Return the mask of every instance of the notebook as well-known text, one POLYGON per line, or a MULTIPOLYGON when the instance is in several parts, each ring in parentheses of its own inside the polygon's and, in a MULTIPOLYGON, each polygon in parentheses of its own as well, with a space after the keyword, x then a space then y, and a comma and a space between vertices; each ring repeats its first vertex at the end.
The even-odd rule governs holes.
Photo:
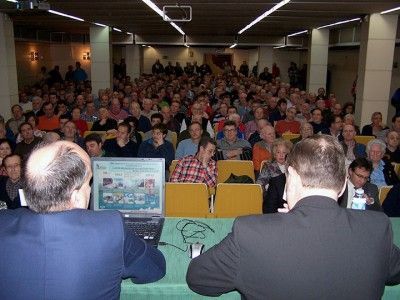
POLYGON ((151 245, 157 246, 160 238, 164 222, 165 196, 165 162, 163 158, 127 158, 105 157, 92 158, 93 181, 92 186, 92 207, 94 211, 115 210, 119 210, 122 214, 127 228, 132 231, 151 245))

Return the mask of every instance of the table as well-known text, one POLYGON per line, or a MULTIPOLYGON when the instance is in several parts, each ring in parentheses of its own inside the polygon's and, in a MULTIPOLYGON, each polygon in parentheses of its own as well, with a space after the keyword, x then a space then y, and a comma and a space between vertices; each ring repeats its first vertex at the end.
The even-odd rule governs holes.
MULTIPOLYGON (((186 284, 186 271, 190 261, 188 253, 179 250, 172 246, 165 246, 159 245, 158 247, 163 253, 166 259, 166 276, 162 279, 154 283, 140 285, 132 283, 129 279, 122 282, 120 299, 143 299, 147 300, 152 299, 173 300, 204 299, 217 299, 214 297, 205 297, 192 292, 186 284)), ((208 230, 203 231, 205 239, 201 239, 203 237, 200 233, 199 238, 190 238, 186 240, 192 244, 197 241, 201 243, 205 244, 205 250, 219 242, 231 231, 232 224, 234 219, 201 219, 189 218, 192 220, 205 223, 212 228, 215 232, 208 230)), ((176 228, 176 224, 183 219, 179 218, 166 218, 160 241, 170 243, 182 248, 186 248, 180 233, 176 228)), ((236 292, 232 292, 219 297, 219 299, 240 299, 240 294, 236 292)), ((189 229, 195 229, 192 227, 186 226, 189 229)))
MULTIPOLYGON (((171 246, 165 246, 159 245, 159 248, 165 256, 167 264, 167 272, 165 277, 159 281, 154 283, 140 285, 134 284, 129 280, 124 280, 121 285, 121 292, 120 299, 157 299, 170 300, 205 299, 216 299, 215 297, 207 297, 201 296, 191 291, 188 287, 185 280, 186 272, 190 259, 187 252, 183 252, 171 246)), ((209 230, 204 231, 205 239, 197 238, 188 239, 189 242, 200 242, 204 244, 207 249, 222 240, 231 230, 233 219, 189 219, 194 221, 203 222, 208 225, 215 231, 214 233, 209 230)), ((176 228, 176 224, 183 219, 179 218, 167 218, 164 227, 160 241, 170 243, 182 248, 186 248, 180 233, 176 228)), ((389 300, 400 299, 400 285, 386 288, 382 299, 389 300)), ((400 218, 391 218, 394 235, 394 241, 396 245, 400 246, 400 218)), ((240 299, 240 294, 236 292, 232 292, 219 297, 218 299, 240 299)))

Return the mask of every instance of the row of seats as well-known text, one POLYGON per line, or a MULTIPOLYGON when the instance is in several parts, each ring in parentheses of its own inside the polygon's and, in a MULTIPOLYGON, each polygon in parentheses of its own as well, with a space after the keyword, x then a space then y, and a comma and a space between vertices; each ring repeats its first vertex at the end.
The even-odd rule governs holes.
MULTIPOLYGON (((217 185, 215 198, 209 196, 209 191, 205 183, 166 183, 166 203, 165 212, 167 217, 221 218, 234 218, 240 216, 254 214, 262 214, 262 205, 263 199, 261 186, 258 184, 233 184, 221 183, 217 185)), ((392 186, 384 186, 379 189, 379 199, 381 206, 392 186)))
POLYGON ((167 217, 187 217, 210 218, 232 218, 245 215, 262 213, 262 190, 260 184, 231 184, 221 183, 217 185, 215 199, 213 197, 209 198, 209 193, 207 185, 203 183, 166 183, 165 191, 166 195, 165 200, 165 212, 167 217))

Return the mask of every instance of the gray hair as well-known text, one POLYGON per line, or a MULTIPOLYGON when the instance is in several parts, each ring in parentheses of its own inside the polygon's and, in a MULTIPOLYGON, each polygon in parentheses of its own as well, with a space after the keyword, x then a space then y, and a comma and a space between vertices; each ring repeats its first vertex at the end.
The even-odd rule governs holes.
POLYGON ((378 139, 374 139, 370 141, 369 141, 366 147, 366 150, 368 154, 371 148, 373 144, 374 145, 376 144, 380 146, 382 151, 382 155, 385 154, 386 149, 386 145, 382 140, 378 139))

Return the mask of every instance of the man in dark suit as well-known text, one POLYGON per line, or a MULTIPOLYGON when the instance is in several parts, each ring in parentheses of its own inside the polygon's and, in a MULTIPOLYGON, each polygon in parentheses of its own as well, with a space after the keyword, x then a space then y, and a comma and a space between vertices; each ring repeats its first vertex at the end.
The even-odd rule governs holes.
POLYGON ((165 273, 165 261, 163 255, 157 249, 147 246, 145 242, 126 230, 120 213, 116 211, 104 212, 97 212, 85 210, 88 205, 90 193, 90 182, 92 175, 89 156, 77 145, 65 140, 42 146, 33 152, 27 162, 25 196, 30 209, 4 210, 0 211, 0 252, 3 254, 0 259, 0 273, 2 277, 0 284, 0 299, 119 299, 121 278, 130 278, 136 283, 143 283, 155 281, 163 277, 165 273))
POLYGON ((338 198, 338 202, 340 206, 347 208, 351 208, 352 203, 352 199, 355 193, 356 189, 362 188, 367 199, 366 204, 366 210, 372 210, 381 211, 381 207, 379 203, 379 193, 378 189, 376 185, 368 182, 372 169, 372 163, 365 158, 361 157, 357 158, 350 164, 348 172, 349 174, 347 183, 346 188, 343 194, 338 198))
POLYGON ((400 284, 400 251, 393 243, 390 220, 382 213, 344 209, 337 205, 337 198, 343 193, 346 183, 345 157, 342 147, 334 137, 325 135, 315 135, 296 144, 287 159, 288 171, 286 186, 287 214, 278 214, 240 217, 235 220, 232 231, 222 242, 191 261, 186 277, 189 287, 194 291, 204 295, 215 296, 235 290, 240 292, 247 299, 380 299, 383 293, 385 284, 400 284))

